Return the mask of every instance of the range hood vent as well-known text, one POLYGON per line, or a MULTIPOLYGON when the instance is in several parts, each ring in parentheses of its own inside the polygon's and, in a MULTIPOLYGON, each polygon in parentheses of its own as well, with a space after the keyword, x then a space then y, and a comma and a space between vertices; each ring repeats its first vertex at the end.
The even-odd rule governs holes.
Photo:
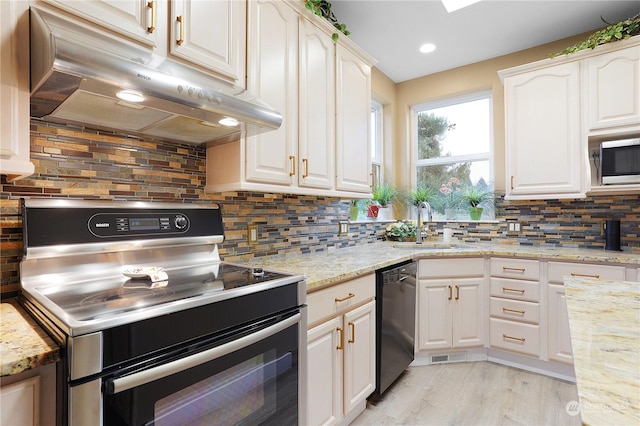
POLYGON ((39 9, 31 8, 31 116, 54 122, 78 124, 97 129, 104 129, 170 141, 194 144, 217 144, 237 140, 242 134, 249 135, 279 129, 283 116, 243 89, 165 57, 157 55, 134 44, 107 35, 39 9), (124 90, 134 98, 125 100, 118 96, 124 90))

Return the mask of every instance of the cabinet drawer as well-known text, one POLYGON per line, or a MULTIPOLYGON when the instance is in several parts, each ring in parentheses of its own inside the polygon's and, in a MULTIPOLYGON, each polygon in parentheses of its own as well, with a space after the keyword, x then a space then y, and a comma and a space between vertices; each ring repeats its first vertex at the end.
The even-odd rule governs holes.
POLYGON ((308 314, 308 324, 311 325, 319 321, 332 316, 339 312, 349 309, 354 306, 358 305, 375 297, 376 288, 375 281, 375 274, 370 274, 346 282, 311 293, 307 295, 308 314))
POLYGON ((626 269, 624 266, 619 266, 595 264, 576 263, 564 262, 548 262, 548 282, 550 283, 563 285, 565 277, 573 276, 598 278, 625 281, 626 269))
POLYGON ((492 277, 490 280, 491 296, 513 299, 537 302, 539 301, 539 282, 535 281, 516 280, 492 277))
POLYGON ((493 317, 497 317, 509 320, 515 320, 539 324, 539 304, 537 303, 490 297, 490 315, 493 317))
POLYGON ((494 318, 490 318, 490 343, 491 347, 502 349, 538 357, 539 355, 539 326, 530 324, 520 323, 494 318))
POLYGON ((418 270, 419 278, 456 277, 456 278, 465 277, 475 277, 484 275, 484 258, 459 258, 457 259, 423 259, 419 261, 418 270))
POLYGON ((515 259, 507 258, 491 258, 490 263, 490 275, 497 277, 514 278, 528 280, 539 280, 539 262, 535 260, 515 259))

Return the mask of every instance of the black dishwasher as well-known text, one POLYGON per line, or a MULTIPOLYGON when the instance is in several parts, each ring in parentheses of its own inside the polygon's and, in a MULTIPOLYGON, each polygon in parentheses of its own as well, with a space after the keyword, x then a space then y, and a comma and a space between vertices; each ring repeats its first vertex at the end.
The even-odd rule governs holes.
POLYGON ((376 395, 381 395, 400 375, 414 359, 415 319, 416 291, 416 277, 417 267, 415 262, 408 261, 376 271, 376 326, 377 330, 376 349, 376 395))

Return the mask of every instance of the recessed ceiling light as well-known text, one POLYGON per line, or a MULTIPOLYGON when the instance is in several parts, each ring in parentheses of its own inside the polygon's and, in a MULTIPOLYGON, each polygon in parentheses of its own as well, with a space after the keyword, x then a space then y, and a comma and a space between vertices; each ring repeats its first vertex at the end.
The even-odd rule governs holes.
POLYGON ((129 89, 125 89, 120 91, 116 93, 116 96, 120 99, 130 102, 140 102, 144 101, 144 97, 142 93, 138 91, 129 89))
POLYGON ((434 51, 435 51, 436 47, 434 44, 430 43, 424 43, 419 49, 421 53, 430 53, 434 51))
POLYGON ((224 119, 219 120, 219 124, 231 127, 236 126, 240 123, 234 118, 228 117, 222 118, 224 119))
POLYGON ((451 13, 455 11, 471 5, 482 0, 441 0, 444 6, 448 13, 451 13))

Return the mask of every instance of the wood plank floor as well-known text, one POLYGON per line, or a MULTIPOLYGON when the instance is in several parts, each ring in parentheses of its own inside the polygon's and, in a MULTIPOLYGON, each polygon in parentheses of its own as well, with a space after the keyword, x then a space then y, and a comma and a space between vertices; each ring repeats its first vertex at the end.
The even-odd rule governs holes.
POLYGON ((581 425, 580 416, 570 416, 565 407, 572 401, 577 401, 577 390, 575 384, 561 380, 490 362, 469 362, 422 366, 412 366, 377 400, 370 400, 365 411, 351 425, 581 425))

